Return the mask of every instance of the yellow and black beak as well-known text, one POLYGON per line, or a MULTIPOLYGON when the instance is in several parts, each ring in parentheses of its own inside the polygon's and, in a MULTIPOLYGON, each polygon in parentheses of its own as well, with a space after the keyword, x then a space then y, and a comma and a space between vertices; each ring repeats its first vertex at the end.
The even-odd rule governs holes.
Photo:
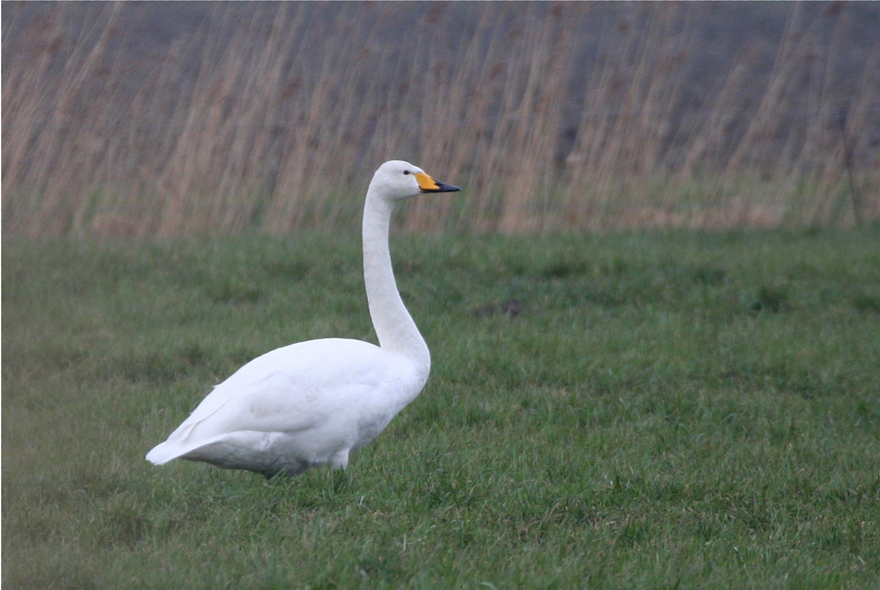
POLYGON ((419 172, 414 175, 422 193, 455 192, 461 190, 460 187, 444 184, 436 181, 424 172, 419 172))

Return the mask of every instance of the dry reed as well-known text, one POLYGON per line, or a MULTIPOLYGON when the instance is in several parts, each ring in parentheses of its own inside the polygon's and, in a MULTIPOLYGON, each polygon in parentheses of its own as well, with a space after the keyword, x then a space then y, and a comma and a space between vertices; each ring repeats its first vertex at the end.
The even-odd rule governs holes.
POLYGON ((687 5, 635 5, 622 16, 587 5, 527 5, 517 9, 488 3, 463 5, 264 5, 248 12, 217 6, 198 32, 165 46, 163 56, 141 62, 126 57, 119 15, 130 8, 119 4, 91 6, 81 30, 72 25, 78 6, 56 5, 26 22, 3 18, 3 236, 124 235, 162 236, 254 230, 280 234, 300 228, 356 228, 362 194, 373 168, 383 160, 400 156, 423 164, 440 178, 465 186, 467 199, 421 200, 408 209, 400 223, 411 231, 453 230, 488 232, 657 227, 717 228, 864 224, 880 217, 877 146, 872 143, 880 125, 880 42, 868 46, 855 84, 842 84, 838 61, 853 26, 848 6, 808 12, 794 5, 781 38, 743 49, 712 77, 699 106, 690 95, 699 25, 687 5), (584 33, 592 19, 605 19, 590 52, 584 33), (770 74, 759 75, 760 63, 772 57, 770 74))

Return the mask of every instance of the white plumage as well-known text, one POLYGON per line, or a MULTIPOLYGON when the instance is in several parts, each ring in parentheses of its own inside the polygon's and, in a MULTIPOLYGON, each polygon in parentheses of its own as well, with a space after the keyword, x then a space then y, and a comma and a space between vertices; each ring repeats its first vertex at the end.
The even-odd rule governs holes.
POLYGON ((395 415, 420 394, 430 371, 430 355, 425 343, 401 299, 395 283, 388 244, 390 218, 396 202, 423 192, 454 192, 460 188, 436 182, 419 168, 403 161, 389 161, 378 168, 367 191, 363 222, 364 274, 370 313, 381 346, 357 340, 330 338, 297 343, 268 352, 243 366, 225 381, 217 386, 170 436, 147 454, 146 459, 159 466, 177 458, 206 462, 219 467, 250 470, 270 477, 281 472, 292 475, 323 463, 344 470, 350 452, 363 446, 379 435, 395 415))

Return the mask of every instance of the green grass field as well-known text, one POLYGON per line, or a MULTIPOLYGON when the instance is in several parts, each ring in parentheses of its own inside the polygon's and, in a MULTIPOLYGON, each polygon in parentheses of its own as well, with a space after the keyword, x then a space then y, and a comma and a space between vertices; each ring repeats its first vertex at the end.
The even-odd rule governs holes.
POLYGON ((880 230, 855 232, 677 233, 523 237, 395 236, 392 245, 400 288, 433 353, 433 373, 426 389, 371 446, 354 455, 345 478, 321 468, 292 479, 274 479, 179 461, 157 469, 143 455, 187 416, 208 389, 255 355, 294 341, 331 335, 374 340, 363 293, 358 236, 314 235, 284 239, 249 236, 209 241, 4 242, 2 258, 2 574, 4 588, 880 588, 880 230))

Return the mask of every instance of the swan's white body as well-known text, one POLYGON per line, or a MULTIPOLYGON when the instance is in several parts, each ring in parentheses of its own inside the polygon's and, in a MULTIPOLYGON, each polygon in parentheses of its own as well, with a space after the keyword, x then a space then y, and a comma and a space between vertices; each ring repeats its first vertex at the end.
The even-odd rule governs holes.
POLYGON ((151 450, 145 458, 158 466, 177 458, 206 462, 224 468, 244 469, 272 476, 281 472, 291 475, 323 463, 344 470, 350 453, 373 440, 402 409, 419 395, 427 380, 431 364, 428 348, 399 296, 391 265, 388 236, 391 214, 397 201, 424 192, 448 192, 460 189, 435 182, 416 166, 400 161, 384 163, 375 174, 367 192, 363 223, 364 273, 370 313, 381 346, 350 339, 322 339, 293 344, 267 353, 246 364, 213 390, 167 440, 151 450))

